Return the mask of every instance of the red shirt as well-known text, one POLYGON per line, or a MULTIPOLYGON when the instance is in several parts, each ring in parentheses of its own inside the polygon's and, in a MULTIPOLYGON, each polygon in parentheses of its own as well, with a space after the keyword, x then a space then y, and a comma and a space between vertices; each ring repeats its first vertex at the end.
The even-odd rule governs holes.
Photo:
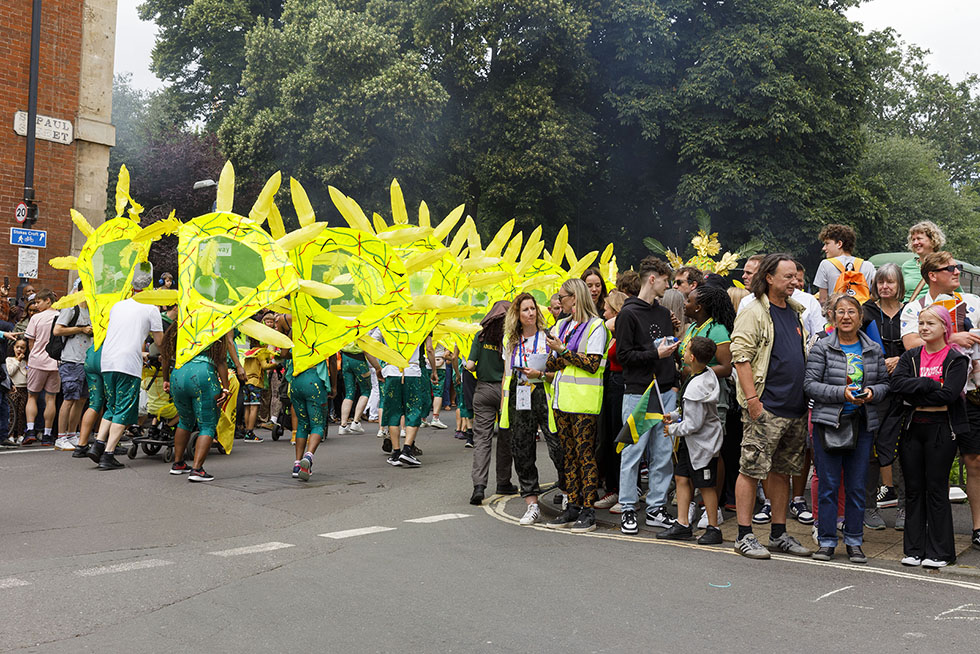
POLYGON ((614 372, 622 372, 623 368, 618 359, 616 353, 616 343, 615 338, 608 350, 607 357, 609 369, 614 372))

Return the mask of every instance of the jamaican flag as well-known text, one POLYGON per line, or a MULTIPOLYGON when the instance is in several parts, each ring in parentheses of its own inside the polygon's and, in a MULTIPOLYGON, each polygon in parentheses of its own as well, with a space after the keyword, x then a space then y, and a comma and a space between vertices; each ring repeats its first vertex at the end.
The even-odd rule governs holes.
POLYGON ((638 442, 639 436, 663 421, 663 404, 655 377, 640 399, 637 405, 628 418, 616 439, 616 450, 618 454, 627 446, 638 442))

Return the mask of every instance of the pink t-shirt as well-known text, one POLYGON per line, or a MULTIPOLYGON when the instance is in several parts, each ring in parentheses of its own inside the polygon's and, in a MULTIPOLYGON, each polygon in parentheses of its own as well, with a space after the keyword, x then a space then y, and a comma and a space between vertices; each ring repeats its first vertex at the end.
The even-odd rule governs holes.
POLYGON ((49 309, 37 314, 31 318, 25 331, 25 336, 30 339, 34 339, 33 346, 30 351, 28 361, 28 366, 37 370, 58 371, 58 363, 47 354, 46 347, 50 339, 52 326, 59 314, 57 310, 49 309))
POLYGON ((920 377, 927 377, 933 379, 939 383, 943 383, 943 365, 950 348, 948 344, 938 352, 929 354, 923 346, 920 352, 920 377))

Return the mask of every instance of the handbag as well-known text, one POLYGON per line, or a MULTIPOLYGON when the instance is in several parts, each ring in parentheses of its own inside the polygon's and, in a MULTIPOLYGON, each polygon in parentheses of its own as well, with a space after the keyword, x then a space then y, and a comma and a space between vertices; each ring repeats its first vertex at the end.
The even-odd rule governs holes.
POLYGON ((835 454, 849 452, 855 450, 857 441, 856 414, 843 416, 838 426, 820 425, 821 429, 822 446, 825 452, 835 454))

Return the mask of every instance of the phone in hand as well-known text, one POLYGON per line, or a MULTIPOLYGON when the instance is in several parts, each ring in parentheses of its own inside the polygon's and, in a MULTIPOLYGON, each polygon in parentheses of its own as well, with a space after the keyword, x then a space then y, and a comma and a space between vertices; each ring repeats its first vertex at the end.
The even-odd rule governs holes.
POLYGON ((857 392, 852 392, 852 396, 857 399, 862 399, 866 398, 869 394, 868 389, 862 389, 857 392))

